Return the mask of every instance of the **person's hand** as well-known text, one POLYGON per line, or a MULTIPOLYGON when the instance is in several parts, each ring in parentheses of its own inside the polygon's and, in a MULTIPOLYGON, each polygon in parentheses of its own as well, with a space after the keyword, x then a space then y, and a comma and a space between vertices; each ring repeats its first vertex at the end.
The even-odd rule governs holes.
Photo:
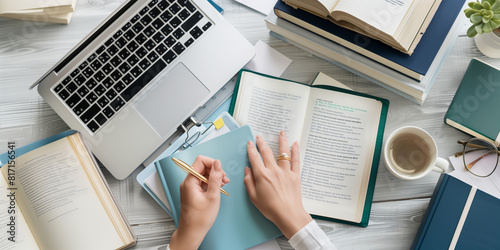
MULTIPOLYGON (((260 154, 252 141, 248 142, 247 149, 250 162, 252 168, 246 167, 244 181, 250 198, 253 203, 261 212, 264 216, 275 224, 288 239, 289 239, 297 232, 312 220, 311 216, 306 212, 302 204, 300 178, 300 156, 297 141, 292 146, 291 161, 282 159, 277 162, 273 155, 272 151, 268 145, 261 136, 257 136, 256 141, 260 154)), ((290 155, 289 145, 284 131, 281 131, 279 138, 279 154, 284 153, 290 155)))
POLYGON ((179 225, 175 232, 173 233, 169 247, 173 250, 178 249, 197 249, 203 240, 205 236, 214 223, 218 213, 220 205, 220 187, 229 182, 221 166, 221 162, 204 156, 198 156, 192 166, 194 170, 204 176, 209 180, 207 185, 192 175, 188 174, 180 187, 181 203, 179 225))

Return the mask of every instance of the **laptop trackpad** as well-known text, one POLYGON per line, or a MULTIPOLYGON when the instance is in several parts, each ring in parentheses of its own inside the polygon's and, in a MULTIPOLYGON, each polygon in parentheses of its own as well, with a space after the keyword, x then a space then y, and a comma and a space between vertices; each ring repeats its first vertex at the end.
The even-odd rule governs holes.
POLYGON ((180 63, 166 75, 159 80, 139 101, 135 103, 135 108, 142 116, 161 137, 164 137, 168 131, 175 127, 178 127, 186 115, 194 108, 203 104, 199 102, 210 92, 184 64, 180 63))

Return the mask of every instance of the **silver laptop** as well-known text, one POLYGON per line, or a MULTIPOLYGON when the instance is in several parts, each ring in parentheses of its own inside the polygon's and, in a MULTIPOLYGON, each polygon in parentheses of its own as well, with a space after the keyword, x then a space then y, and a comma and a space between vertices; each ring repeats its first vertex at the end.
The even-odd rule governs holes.
POLYGON ((178 131, 180 125, 186 123, 191 115, 210 98, 241 68, 252 58, 255 52, 253 46, 240 34, 205 0, 169 0, 135 1, 131 0, 126 2, 83 40, 48 72, 31 87, 38 85, 38 92, 71 128, 79 131, 84 135, 92 151, 116 179, 124 179, 155 151, 178 131))

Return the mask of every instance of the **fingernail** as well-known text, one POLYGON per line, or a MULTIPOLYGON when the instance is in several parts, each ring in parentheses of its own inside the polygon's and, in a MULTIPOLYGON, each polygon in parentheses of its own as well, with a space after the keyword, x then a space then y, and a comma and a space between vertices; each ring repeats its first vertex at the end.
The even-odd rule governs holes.
POLYGON ((217 159, 214 163, 214 169, 218 171, 220 171, 222 169, 221 166, 221 162, 218 160, 217 159))
POLYGON ((261 135, 257 135, 256 138, 258 140, 262 139, 262 136, 261 135))
POLYGON ((286 135, 285 134, 284 130, 281 130, 280 135, 282 136, 286 135))

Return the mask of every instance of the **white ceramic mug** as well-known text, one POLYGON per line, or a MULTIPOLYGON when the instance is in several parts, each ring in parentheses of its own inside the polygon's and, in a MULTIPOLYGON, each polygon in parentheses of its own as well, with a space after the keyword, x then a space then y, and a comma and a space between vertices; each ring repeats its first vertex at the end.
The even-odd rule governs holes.
POLYGON ((445 172, 449 165, 448 161, 442 158, 438 157, 438 150, 435 142, 431 135, 421 128, 410 126, 406 127, 401 127, 390 134, 385 143, 383 152, 384 152, 385 163, 387 168, 392 174, 401 179, 408 180, 413 180, 418 179, 426 175, 432 170, 438 172, 445 172))

